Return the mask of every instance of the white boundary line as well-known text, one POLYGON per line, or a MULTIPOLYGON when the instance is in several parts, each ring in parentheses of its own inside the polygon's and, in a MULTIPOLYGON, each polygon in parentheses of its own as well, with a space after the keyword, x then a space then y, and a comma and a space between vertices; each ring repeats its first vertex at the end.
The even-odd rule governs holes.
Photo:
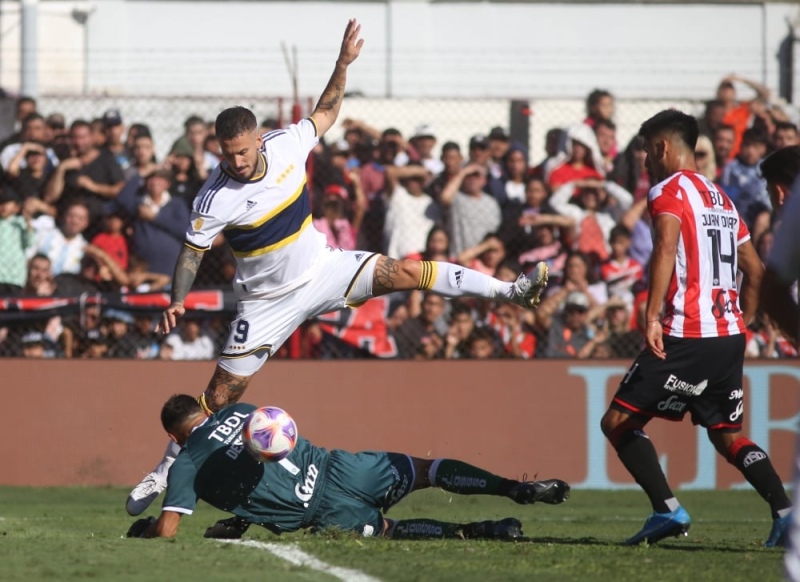
POLYGON ((217 541, 261 549, 266 551, 295 565, 308 567, 314 570, 325 573, 345 582, 380 582, 380 579, 371 576, 357 570, 333 566, 301 550, 298 545, 293 543, 287 544, 269 543, 252 540, 217 540, 217 541))

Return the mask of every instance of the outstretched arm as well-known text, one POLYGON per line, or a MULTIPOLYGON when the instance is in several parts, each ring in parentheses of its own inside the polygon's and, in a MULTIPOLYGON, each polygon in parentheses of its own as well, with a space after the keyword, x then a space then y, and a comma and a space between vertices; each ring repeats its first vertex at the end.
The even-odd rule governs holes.
POLYGON ((191 288, 204 255, 204 251, 198 250, 184 244, 177 260, 173 280, 171 295, 171 306, 163 312, 161 320, 156 327, 156 332, 167 334, 176 326, 178 318, 185 313, 184 302, 191 288))
POLYGON ((334 124, 340 110, 345 90, 347 67, 358 57, 364 41, 358 38, 360 31, 360 26, 355 19, 350 19, 346 28, 339 55, 332 75, 311 116, 316 124, 318 137, 322 137, 334 124))

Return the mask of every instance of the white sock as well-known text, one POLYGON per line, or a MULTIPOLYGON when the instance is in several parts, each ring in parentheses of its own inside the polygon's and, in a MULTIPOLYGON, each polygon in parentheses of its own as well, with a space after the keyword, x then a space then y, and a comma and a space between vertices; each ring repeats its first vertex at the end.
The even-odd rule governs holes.
POLYGON ((678 501, 675 497, 665 500, 665 503, 671 512, 675 511, 676 510, 680 507, 680 503, 678 501))
POLYGON ((514 295, 514 284, 502 281, 468 268, 451 263, 435 261, 423 261, 420 288, 449 298, 464 297, 478 297, 488 299, 500 298, 509 299, 514 295))
POLYGON ((176 459, 176 458, 180 451, 180 446, 172 440, 170 440, 166 448, 162 459, 155 468, 153 472, 165 481, 167 480, 169 469, 176 459))

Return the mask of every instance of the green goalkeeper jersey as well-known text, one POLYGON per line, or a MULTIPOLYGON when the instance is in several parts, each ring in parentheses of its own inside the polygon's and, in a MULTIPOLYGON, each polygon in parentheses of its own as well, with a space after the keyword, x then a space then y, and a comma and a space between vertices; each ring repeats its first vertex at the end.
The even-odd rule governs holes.
POLYGON ((264 526, 277 533, 296 530, 309 525, 321 497, 329 456, 328 452, 299 437, 294 449, 286 459, 278 462, 259 463, 244 449, 241 434, 246 418, 256 407, 250 404, 239 403, 227 407, 214 414, 194 430, 169 471, 168 486, 162 509, 191 515, 199 498, 221 510, 232 513, 264 526))

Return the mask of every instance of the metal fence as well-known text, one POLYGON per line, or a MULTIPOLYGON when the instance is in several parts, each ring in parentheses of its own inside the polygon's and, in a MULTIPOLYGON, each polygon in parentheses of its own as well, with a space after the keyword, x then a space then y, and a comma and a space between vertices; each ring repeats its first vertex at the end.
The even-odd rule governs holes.
MULTIPOLYGON (((308 169, 313 213, 332 244, 391 254, 442 257, 508 280, 544 259, 552 271, 550 296, 536 313, 486 301, 443 301, 417 292, 371 300, 361 308, 323 316, 302 326, 274 357, 303 358, 631 358, 642 348, 641 317, 644 303, 646 256, 638 267, 617 264, 607 268, 607 255, 572 255, 578 241, 553 206, 536 200, 538 186, 546 198, 554 195, 548 177, 567 147, 564 129, 588 142, 595 158, 605 158, 604 177, 641 198, 629 145, 642 121, 663 108, 676 107, 699 116, 703 104, 691 101, 616 101, 610 132, 598 141, 588 124, 583 100, 545 100, 372 99, 347 97, 337 125, 310 157, 308 169), (471 162, 483 166, 486 192, 497 200, 500 220, 485 231, 456 239, 452 213, 440 203, 447 178, 445 163, 453 172, 471 162), (418 214, 419 223, 397 225, 396 190, 386 184, 387 169, 404 165, 429 169, 419 186, 431 197, 427 210, 418 214), (427 237, 433 226, 441 226, 450 248, 435 249, 436 236, 427 237), (520 158, 521 173, 511 168, 512 151, 520 158)), ((19 207, 0 216, 10 243, 0 246, 0 296, 0 355, 34 357, 102 357, 202 359, 214 358, 226 336, 232 302, 220 299, 212 310, 201 299, 177 332, 165 340, 152 334, 154 319, 166 299, 173 265, 158 265, 160 254, 145 262, 135 244, 135 233, 144 218, 105 203, 82 234, 92 245, 88 251, 63 244, 67 205, 54 204, 55 217, 41 201, 52 175, 36 176, 34 159, 19 155, 15 172, 7 171, 12 155, 1 154, 6 202, 19 195, 19 207), (32 162, 26 171, 19 160, 32 162)), ((114 133, 117 113, 126 129, 137 123, 147 126, 158 165, 169 161, 172 173, 171 196, 188 202, 201 181, 182 178, 179 157, 194 159, 184 135, 184 124, 192 115, 208 123, 224 108, 238 103, 249 107, 272 128, 311 111, 311 98, 294 105, 279 98, 47 97, 38 100, 42 115, 60 114, 67 127, 77 119, 96 122, 96 142, 114 133)), ((207 253, 194 289, 228 290, 236 265, 225 244, 207 253)), ((785 357, 793 353, 766 322, 758 322, 749 337, 748 354, 753 357, 785 357)), ((68 158, 70 143, 54 115, 46 138, 61 161, 68 158)), ((599 186, 598 196, 608 200, 605 212, 619 222, 632 200, 616 199, 612 189, 599 186)), ((126 184, 144 184, 128 148, 118 155, 126 184)), ((218 152, 208 126, 200 126, 200 134, 187 138, 206 145, 208 161, 218 152)), ((402 177, 397 184, 413 192, 414 177, 402 177)))

